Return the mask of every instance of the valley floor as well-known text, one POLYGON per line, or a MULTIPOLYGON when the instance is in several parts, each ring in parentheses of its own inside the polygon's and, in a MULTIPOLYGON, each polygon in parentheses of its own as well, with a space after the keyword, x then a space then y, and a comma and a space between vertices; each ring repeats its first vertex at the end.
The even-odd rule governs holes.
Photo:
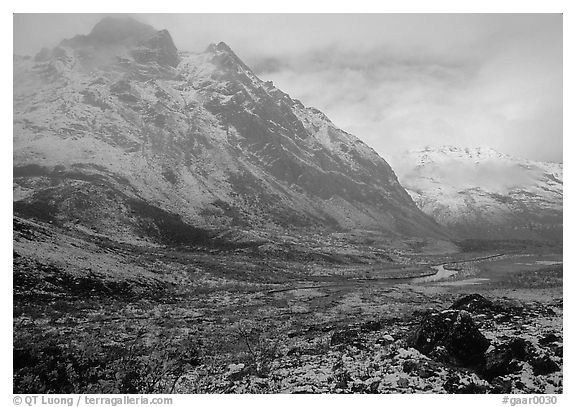
POLYGON ((149 393, 154 392, 205 393, 562 393, 562 256, 545 250, 488 251, 471 253, 431 254, 376 248, 356 262, 299 252, 295 255, 258 255, 254 248, 186 250, 172 250, 165 247, 122 244, 97 236, 65 233, 49 226, 14 218, 14 393, 149 393))

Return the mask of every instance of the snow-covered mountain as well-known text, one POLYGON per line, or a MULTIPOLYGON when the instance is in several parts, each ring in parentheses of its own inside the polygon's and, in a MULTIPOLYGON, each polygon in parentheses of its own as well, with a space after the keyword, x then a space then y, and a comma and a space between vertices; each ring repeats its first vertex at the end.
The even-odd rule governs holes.
POLYGON ((287 228, 376 229, 394 236, 441 236, 444 230, 417 208, 386 161, 359 139, 337 128, 324 114, 289 97, 270 82, 261 82, 224 42, 211 46, 203 53, 178 52, 169 33, 129 19, 108 17, 98 23, 88 35, 79 35, 50 50, 44 49, 34 57, 14 57, 14 207, 17 214, 124 238, 188 240, 193 236, 203 237, 199 228, 287 228))
POLYGON ((531 161, 506 155, 489 148, 429 147, 423 150, 408 152, 391 160, 402 184, 422 210, 463 238, 522 239, 551 239, 558 240, 562 239, 563 183, 563 164, 531 161))

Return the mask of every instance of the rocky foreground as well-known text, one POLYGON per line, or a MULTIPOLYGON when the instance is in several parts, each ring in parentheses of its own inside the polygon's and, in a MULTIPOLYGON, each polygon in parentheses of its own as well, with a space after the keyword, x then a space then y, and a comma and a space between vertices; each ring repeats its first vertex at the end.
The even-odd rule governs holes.
POLYGON ((229 364, 226 370, 202 365, 181 380, 176 391, 256 393, 284 392, 295 393, 562 393, 562 303, 521 305, 510 300, 490 300, 478 294, 461 296, 447 310, 416 312, 412 321, 402 320, 363 323, 334 332, 326 327, 328 341, 322 349, 322 335, 311 335, 284 352, 280 350, 282 345, 256 336, 257 328, 244 328, 239 331, 249 346, 249 356, 246 363, 229 364))
POLYGON ((488 256, 478 254, 467 256, 478 260, 449 263, 457 274, 437 281, 409 278, 431 264, 448 260, 428 255, 418 268, 419 256, 399 255, 397 251, 372 251, 355 253, 356 261, 389 254, 391 266, 370 264, 364 272, 353 263, 287 260, 235 251, 169 250, 152 246, 131 246, 92 236, 89 240, 21 220, 14 222, 14 345, 14 393, 299 393, 558 393, 563 391, 562 266, 559 255, 543 249, 543 253, 488 256))

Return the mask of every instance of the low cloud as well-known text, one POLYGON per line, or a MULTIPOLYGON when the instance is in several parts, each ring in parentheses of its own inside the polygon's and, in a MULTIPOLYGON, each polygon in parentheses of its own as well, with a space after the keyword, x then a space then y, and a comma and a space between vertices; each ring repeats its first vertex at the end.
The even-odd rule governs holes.
MULTIPOLYGON (((274 14, 205 14, 144 14, 135 17, 156 27, 169 29, 179 50, 201 51, 211 42, 225 41, 263 79, 272 81, 281 89, 304 103, 321 109, 339 126, 361 138, 386 158, 404 149, 450 144, 464 147, 487 146, 517 156, 540 160, 562 161, 562 16, 558 14, 411 14, 274 14)), ((103 15, 15 15, 15 52, 31 54, 44 45, 53 46, 62 38, 89 31, 103 15)))

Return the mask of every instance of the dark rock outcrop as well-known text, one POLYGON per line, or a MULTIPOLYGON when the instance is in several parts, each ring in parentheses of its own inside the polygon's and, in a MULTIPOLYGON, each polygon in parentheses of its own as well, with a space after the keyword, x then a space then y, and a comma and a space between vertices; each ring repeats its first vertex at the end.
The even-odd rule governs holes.
POLYGON ((533 370, 535 375, 542 375, 552 373, 560 370, 558 364, 547 354, 527 340, 518 337, 498 346, 492 350, 486 353, 484 367, 482 371, 483 376, 490 380, 502 376, 517 372, 522 368, 521 362, 525 362, 529 363, 533 370))
POLYGON ((542 375, 549 374, 555 372, 560 371, 559 365, 547 355, 543 355, 535 358, 530 361, 532 367, 535 375, 542 375))
POLYGON ((429 355, 433 354, 437 347, 444 347, 450 357, 452 357, 456 363, 466 366, 471 366, 483 363, 484 359, 484 353, 491 343, 479 330, 468 312, 457 310, 447 310, 437 313, 430 313, 424 316, 420 324, 416 330, 408 340, 409 344, 424 354, 429 355))
POLYGON ((479 294, 475 293, 473 294, 465 295, 457 299, 450 307, 450 309, 464 310, 473 313, 480 313, 488 311, 493 312, 500 309, 491 301, 479 294))
POLYGON ((519 304, 511 301, 497 300, 490 300, 479 294, 473 293, 458 298, 450 307, 450 309, 466 311, 476 315, 482 315, 486 318, 494 318, 501 322, 512 320, 516 316, 521 316, 525 311, 523 307, 519 304))
POLYGON ((560 336, 553 333, 547 333, 539 339, 539 344, 543 346, 547 346, 556 342, 559 342, 563 340, 560 336))
POLYGON ((336 331, 331 337, 330 346, 352 346, 356 347, 364 350, 365 346, 362 342, 361 337, 361 333, 359 329, 349 329, 347 330, 336 331))
POLYGON ((508 345, 502 345, 486 353, 485 358, 484 376, 488 379, 492 379, 499 376, 504 376, 521 370, 521 366, 516 358, 513 349, 508 345))
POLYGON ((443 387, 448 393, 453 394, 485 394, 487 390, 487 386, 481 383, 479 383, 465 379, 455 372, 451 372, 444 383, 443 387))
POLYGON ((489 383, 492 385, 492 389, 491 393, 496 394, 507 394, 511 393, 512 389, 512 380, 499 377, 498 377, 493 380, 489 383))

